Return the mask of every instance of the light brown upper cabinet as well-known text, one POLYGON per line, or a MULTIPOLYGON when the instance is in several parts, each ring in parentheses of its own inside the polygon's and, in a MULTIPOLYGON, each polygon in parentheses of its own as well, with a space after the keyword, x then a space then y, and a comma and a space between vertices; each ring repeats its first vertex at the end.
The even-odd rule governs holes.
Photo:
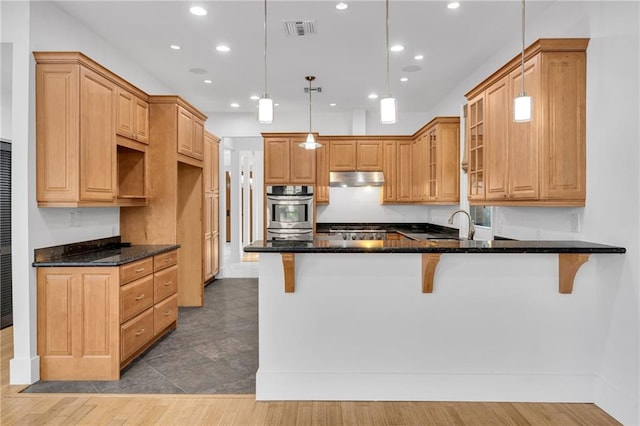
POLYGON ((460 158, 459 126, 459 117, 438 117, 427 124, 424 133, 424 140, 423 153, 426 166, 424 170, 425 191, 426 204, 459 204, 459 171, 458 167, 460 158))
POLYGON ((201 117, 198 111, 194 109, 188 109, 184 106, 178 105, 178 128, 177 149, 178 153, 197 160, 203 160, 204 154, 204 123, 205 117, 201 117))
POLYGON ((322 145, 322 147, 316 150, 316 185, 314 189, 315 200, 316 204, 329 204, 330 195, 329 186, 329 141, 320 138, 316 141, 322 145))
POLYGON ((586 184, 585 100, 586 94, 586 49, 590 39, 540 39, 525 49, 525 90, 532 98, 532 121, 521 123, 513 122, 513 100, 521 90, 520 54, 467 94, 469 113, 467 132, 468 180, 468 196, 471 205, 583 206, 585 202, 586 184))
POLYGON ((316 150, 307 150, 298 145, 306 140, 306 134, 271 134, 263 133, 264 141, 264 175, 265 184, 277 184, 281 185, 294 184, 299 184, 314 185, 316 181, 316 150))
POLYGON ((329 171, 383 171, 383 140, 378 137, 362 138, 344 137, 346 138, 331 138, 329 145, 330 150, 329 171))
POLYGON ((123 87, 139 90, 79 52, 34 52, 36 63, 36 156, 37 198, 39 207, 143 206, 147 204, 146 165, 146 145, 133 141, 123 143, 127 148, 120 148, 116 124, 119 89, 123 87))
POLYGON ((118 97, 116 118, 117 120, 117 134, 124 137, 132 139, 145 144, 149 144, 149 104, 144 100, 123 88, 118 88, 118 97))
POLYGON ((381 191, 381 203, 393 203, 398 201, 397 186, 398 186, 397 171, 397 145, 396 141, 383 141, 383 172, 385 179, 384 185, 381 191))

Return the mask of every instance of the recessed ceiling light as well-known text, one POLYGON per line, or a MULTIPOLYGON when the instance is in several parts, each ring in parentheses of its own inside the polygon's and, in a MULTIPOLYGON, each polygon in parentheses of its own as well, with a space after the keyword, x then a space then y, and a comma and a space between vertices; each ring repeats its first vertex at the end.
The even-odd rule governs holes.
POLYGON ((170 48, 174 50, 179 50, 182 48, 178 45, 170 45, 170 48))
POLYGON ((281 105, 278 103, 274 103, 274 106, 278 107, 281 105))
POLYGON ((205 78, 204 83, 208 84, 212 84, 212 80, 206 79, 205 78))
POLYGON ((395 52, 400 52, 404 50, 404 46, 402 45, 394 45, 390 47, 390 51, 395 52))
POLYGON ((330 103, 331 108, 332 107, 335 107, 336 105, 336 103, 330 103))
POLYGON ((253 95, 249 98, 252 100, 259 100, 260 98, 260 97, 256 95, 253 95))
POLYGON ((235 103, 231 103, 230 106, 233 108, 239 108, 240 105, 239 104, 234 102, 235 103))
POLYGON ((421 54, 416 55, 414 56, 414 60, 423 60, 424 58, 425 57, 421 54))
POLYGON ((189 9, 189 10, 193 15, 200 16, 204 16, 207 14, 207 10, 199 6, 194 6, 189 9))
POLYGON ((375 93, 372 93, 368 95, 368 98, 371 99, 377 99, 378 97, 379 96, 375 93))
POLYGON ((407 82, 408 80, 408 78, 407 77, 404 77, 400 78, 400 81, 403 82, 407 82))
POLYGON ((348 8, 348 4, 344 3, 345 2, 341 2, 336 5, 336 9, 340 10, 344 10, 348 8))
POLYGON ((450 2, 447 4, 447 8, 451 9, 455 9, 459 8, 460 4, 459 2, 453 1, 454 2, 450 2))
POLYGON ((231 50, 230 47, 229 47, 225 45, 218 45, 216 48, 217 51, 222 52, 229 52, 231 50))

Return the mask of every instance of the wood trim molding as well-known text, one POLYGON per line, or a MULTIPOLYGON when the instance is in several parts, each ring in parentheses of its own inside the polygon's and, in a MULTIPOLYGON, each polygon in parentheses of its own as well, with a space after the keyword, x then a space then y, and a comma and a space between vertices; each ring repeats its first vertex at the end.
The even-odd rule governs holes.
POLYGON ((437 265, 440 259, 441 255, 440 253, 423 253, 422 256, 422 293, 432 293, 434 285, 434 277, 437 265))
POLYGON ((281 253, 282 260, 284 273, 284 283, 285 293, 291 293, 295 292, 295 257, 294 253, 281 253))
POLYGON ((577 253, 558 254, 559 264, 559 293, 564 294, 571 294, 573 290, 573 286, 576 273, 583 264, 587 262, 589 258, 589 254, 577 253))

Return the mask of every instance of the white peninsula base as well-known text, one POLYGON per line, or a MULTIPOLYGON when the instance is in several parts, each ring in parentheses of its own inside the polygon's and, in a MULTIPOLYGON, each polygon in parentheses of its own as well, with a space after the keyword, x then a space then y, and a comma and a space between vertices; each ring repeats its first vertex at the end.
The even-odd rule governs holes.
POLYGON ((593 402, 595 373, 595 274, 587 272, 595 262, 588 263, 577 273, 573 294, 558 294, 558 256, 554 254, 443 254, 438 266, 433 293, 422 293, 421 254, 323 253, 295 254, 295 293, 285 293, 281 253, 260 253, 259 288, 259 367, 256 380, 256 399, 261 400, 381 400, 593 402))

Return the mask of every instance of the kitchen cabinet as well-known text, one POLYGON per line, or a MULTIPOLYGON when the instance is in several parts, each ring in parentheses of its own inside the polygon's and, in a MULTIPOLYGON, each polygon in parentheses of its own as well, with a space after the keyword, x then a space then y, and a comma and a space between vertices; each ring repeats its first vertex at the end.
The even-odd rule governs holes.
POLYGON ((350 138, 332 138, 329 145, 330 149, 330 154, 329 171, 383 171, 383 140, 377 137, 364 138, 360 137, 356 140, 350 138))
POLYGON ((178 153, 197 160, 203 160, 204 152, 204 120, 195 109, 181 105, 177 105, 178 122, 177 139, 177 149, 178 153))
POLYGON ((383 172, 385 181, 381 191, 381 204, 390 203, 398 202, 397 186, 398 188, 397 169, 397 151, 398 145, 396 141, 383 141, 383 172))
POLYGON ((316 150, 307 150, 298 145, 306 140, 306 134, 271 134, 263 133, 264 141, 264 161, 265 185, 284 185, 293 184, 314 185, 316 180, 316 150))
MULTIPOLYGON (((148 98, 150 113, 150 143, 147 148, 148 155, 151 160, 148 165, 148 176, 151 201, 147 207, 142 209, 120 209, 120 233, 123 240, 138 244, 177 244, 181 246, 178 252, 179 259, 177 301, 179 306, 202 306, 204 302, 203 292, 204 272, 203 262, 205 247, 203 243, 206 222, 205 213, 205 179, 203 175, 203 161, 178 152, 179 131, 185 129, 180 125, 181 111, 188 111, 192 117, 207 119, 204 115, 179 96, 159 96, 153 95, 148 98)), ((204 132, 203 134, 203 158, 204 156, 204 132)))
POLYGON ((145 144, 149 144, 149 106, 147 102, 134 94, 123 88, 118 88, 118 95, 116 119, 117 119, 117 134, 127 138, 132 139, 145 144))
POLYGON ((38 267, 38 352, 40 359, 40 379, 45 380, 118 380, 121 369, 166 333, 177 327, 177 303, 176 286, 177 254, 176 250, 149 257, 117 267, 38 267))
POLYGON ((423 148, 427 166, 425 170, 426 200, 427 204, 459 204, 459 171, 458 167, 460 159, 459 126, 459 117, 437 117, 426 125, 424 144, 423 148))
MULTIPOLYGON (((39 207, 80 207, 143 206, 147 204, 146 159, 146 145, 137 141, 128 142, 117 135, 118 93, 124 86, 133 91, 139 90, 79 52, 34 52, 36 67, 36 192, 39 207), (127 149, 120 149, 121 144, 127 149)), ((140 91, 140 97, 147 95, 140 91)))
POLYGON ((412 194, 413 187, 412 154, 413 140, 401 140, 397 142, 397 152, 396 150, 397 160, 396 185, 397 201, 400 202, 405 203, 413 201, 412 194))
POLYGON ((426 156, 428 152, 426 148, 427 140, 427 134, 421 134, 414 139, 411 150, 412 168, 412 201, 419 203, 426 201, 427 197, 426 170, 428 163, 426 156))
POLYGON ((318 138, 317 142, 323 146, 316 150, 316 183, 314 191, 315 200, 316 204, 329 204, 330 197, 329 176, 329 142, 321 138, 318 138))
POLYGON ((203 279, 205 283, 211 280, 219 271, 219 148, 220 138, 208 132, 205 132, 204 139, 204 163, 203 172, 205 189, 204 194, 204 260, 203 264, 204 268, 203 279))
POLYGON ((586 49, 589 39, 539 39, 525 50, 525 90, 532 98, 532 119, 528 122, 513 122, 513 100, 521 90, 521 61, 519 55, 497 71, 467 94, 470 113, 468 132, 469 183, 468 198, 473 205, 584 206, 586 187, 585 97, 586 93, 586 49))

